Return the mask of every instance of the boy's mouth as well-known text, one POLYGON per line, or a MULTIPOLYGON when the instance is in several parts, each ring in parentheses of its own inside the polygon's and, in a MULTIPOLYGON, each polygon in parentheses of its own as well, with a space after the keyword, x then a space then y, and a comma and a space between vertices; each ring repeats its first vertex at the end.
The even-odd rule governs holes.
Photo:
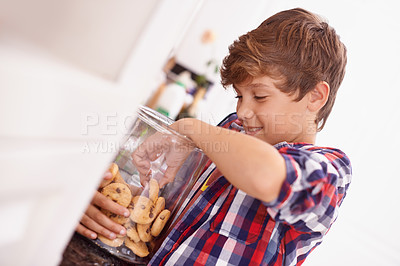
POLYGON ((257 133, 263 129, 263 127, 246 127, 245 130, 246 134, 251 135, 252 135, 252 136, 257 134, 257 133))

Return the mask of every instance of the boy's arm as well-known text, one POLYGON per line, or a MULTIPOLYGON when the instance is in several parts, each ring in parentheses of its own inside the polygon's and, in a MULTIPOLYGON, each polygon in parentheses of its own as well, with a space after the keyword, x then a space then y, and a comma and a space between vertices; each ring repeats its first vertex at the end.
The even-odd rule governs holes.
POLYGON ((186 118, 177 121, 170 127, 193 140, 196 145, 203 150, 208 157, 213 161, 224 176, 236 187, 242 190, 248 194, 264 202, 271 202, 277 198, 286 176, 286 172, 285 161, 278 151, 271 145, 265 142, 253 137, 230 130, 210 125, 199 120, 190 118, 186 118))
POLYGON ((340 150, 327 147, 317 147, 313 145, 300 145, 297 147, 290 145, 281 145, 279 151, 286 162, 287 177, 282 185, 281 193, 276 201, 264 204, 268 207, 268 212, 275 221, 285 223, 290 225, 299 232, 317 233, 324 236, 334 221, 336 220, 338 213, 337 209, 341 204, 351 181, 352 172, 350 162, 347 156, 340 150))

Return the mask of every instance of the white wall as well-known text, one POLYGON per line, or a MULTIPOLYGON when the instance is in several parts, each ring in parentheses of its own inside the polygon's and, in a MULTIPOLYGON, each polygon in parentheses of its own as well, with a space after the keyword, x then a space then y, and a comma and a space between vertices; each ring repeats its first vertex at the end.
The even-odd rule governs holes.
POLYGON ((400 40, 400 28, 394 1, 359 1, 343 2, 343 6, 337 2, 333 5, 318 5, 309 0, 305 5, 328 17, 341 35, 348 49, 349 58, 346 78, 340 91, 334 111, 325 131, 321 132, 318 142, 342 147, 352 159, 354 173, 353 182, 338 221, 329 234, 326 242, 315 255, 310 257, 310 265, 336 265, 340 262, 345 265, 400 265, 400 245, 398 241, 400 234, 397 228, 400 217, 396 207, 400 202, 398 195, 399 175, 395 171, 397 152, 400 147, 397 137, 399 132, 400 112, 397 100, 399 86, 396 79, 400 72, 400 53, 398 44, 400 40), (333 256, 334 252, 341 256, 333 256))
MULTIPOLYGON (((205 28, 214 28, 220 37, 216 54, 222 59, 224 47, 240 35, 255 27, 270 15, 282 10, 297 7, 302 7, 324 16, 337 31, 348 49, 348 61, 347 74, 338 94, 336 104, 324 130, 319 135, 317 141, 318 145, 339 147, 348 154, 352 162, 354 174, 352 183, 337 220, 323 242, 309 257, 305 265, 333 265, 400 265, 400 232, 398 228, 400 216, 398 211, 400 176, 396 169, 400 145, 399 136, 400 110, 398 102, 400 86, 398 80, 400 73, 400 25, 396 1, 385 0, 325 1, 312 0, 270 1, 218 1, 207 1, 193 29, 181 45, 180 59, 200 69, 205 53, 200 51, 205 47, 199 46, 198 37, 205 28)), ((217 122, 229 112, 234 110, 233 94, 222 90, 221 86, 216 85, 211 91, 199 117, 209 122, 217 122)))

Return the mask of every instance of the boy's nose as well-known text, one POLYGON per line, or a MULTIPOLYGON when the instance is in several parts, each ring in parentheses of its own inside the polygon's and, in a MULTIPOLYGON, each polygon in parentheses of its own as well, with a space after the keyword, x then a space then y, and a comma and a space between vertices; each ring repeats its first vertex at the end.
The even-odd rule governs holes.
POLYGON ((237 109, 237 113, 239 120, 247 120, 253 117, 254 113, 252 109, 247 106, 241 106, 237 109))

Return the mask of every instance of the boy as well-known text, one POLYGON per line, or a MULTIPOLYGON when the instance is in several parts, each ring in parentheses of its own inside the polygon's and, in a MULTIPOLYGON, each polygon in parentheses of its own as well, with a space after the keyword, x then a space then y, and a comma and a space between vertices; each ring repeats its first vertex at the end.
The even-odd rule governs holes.
MULTIPOLYGON (((168 236, 150 262, 151 265, 214 265, 219 263, 233 265, 300 265, 314 248, 321 243, 323 237, 335 220, 351 179, 351 167, 347 156, 338 149, 318 147, 314 145, 317 131, 322 129, 332 108, 337 91, 344 77, 346 61, 346 49, 333 29, 315 15, 303 9, 293 9, 278 13, 264 21, 259 27, 240 37, 230 46, 228 56, 224 59, 221 71, 222 83, 225 87, 232 85, 237 95, 237 113, 226 117, 217 128, 192 118, 181 119, 172 125, 174 129, 192 139, 199 148, 203 149, 212 162, 197 182, 187 200, 185 209, 179 216, 168 236), (224 143, 227 151, 212 150, 213 143, 224 143)), ((147 175, 150 152, 143 146, 132 155, 134 162, 143 176, 147 175)), ((177 161, 171 159, 174 163, 166 173, 166 180, 173 178, 177 161)), ((102 233, 107 228, 114 229, 103 223, 96 232, 102 233)), ((171 158, 180 158, 178 152, 171 149, 171 158)), ((125 210, 116 208, 114 212, 123 214, 125 210)), ((80 231, 88 236, 88 231, 80 231)))

